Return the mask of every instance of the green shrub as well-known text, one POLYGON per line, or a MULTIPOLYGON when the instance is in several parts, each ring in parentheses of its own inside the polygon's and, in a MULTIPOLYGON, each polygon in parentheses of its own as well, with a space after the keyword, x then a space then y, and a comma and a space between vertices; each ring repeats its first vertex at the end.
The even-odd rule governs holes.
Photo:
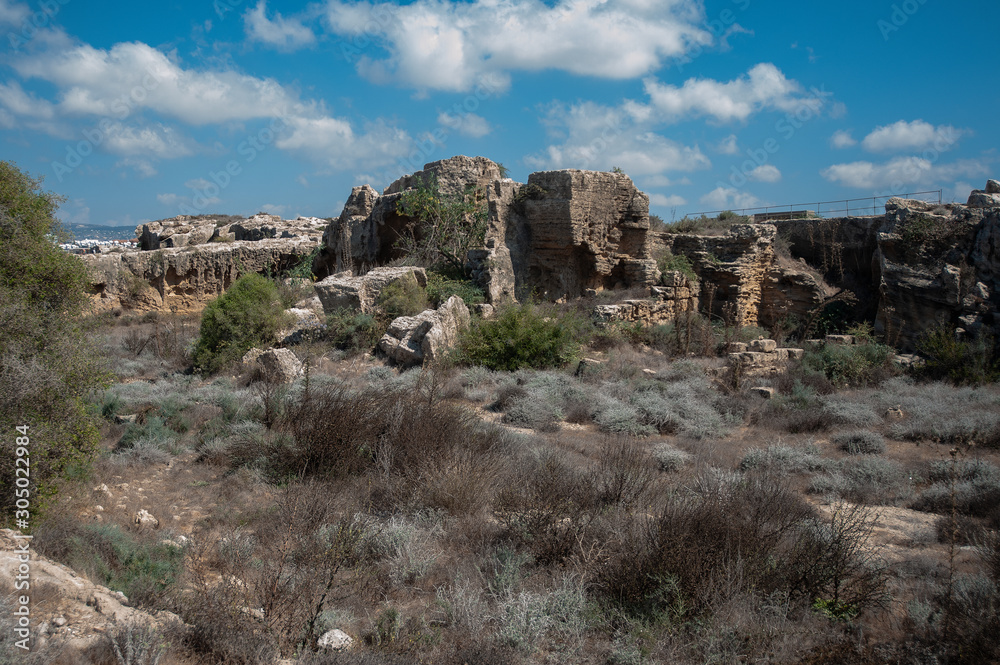
POLYGON ((327 327, 326 338, 337 348, 349 351, 364 351, 371 350, 381 338, 384 333, 385 327, 379 323, 373 315, 360 313, 347 309, 342 309, 327 315, 327 327))
POLYGON ((469 306, 486 302, 485 294, 481 288, 472 281, 463 277, 457 278, 451 274, 430 270, 427 274, 427 283, 426 294, 432 306, 436 308, 445 302, 453 295, 457 295, 469 306))
POLYGON ((662 273, 673 272, 681 272, 687 276, 692 282, 698 282, 698 277, 691 262, 687 257, 674 255, 668 250, 657 259, 657 267, 662 273))
POLYGON ((15 518, 15 438, 24 435, 30 439, 31 489, 30 511, 42 512, 68 471, 86 469, 99 441, 99 410, 88 405, 92 393, 106 386, 111 378, 104 355, 96 349, 89 328, 92 323, 83 319, 89 283, 86 267, 78 258, 61 250, 52 240, 64 234, 54 215, 61 198, 41 189, 41 180, 21 172, 14 164, 0 160, 0 428, 5 434, 5 454, 0 458, 0 526, 15 518), (15 427, 27 427, 26 431, 18 432, 15 427))
POLYGON ((838 434, 832 437, 831 441, 841 449, 851 455, 868 454, 880 454, 886 451, 886 444, 884 438, 879 434, 874 432, 863 430, 856 430, 838 434))
POLYGON ((376 305, 387 322, 391 322, 395 318, 405 316, 414 316, 429 308, 428 294, 417 282, 413 275, 409 274, 405 277, 397 280, 384 287, 377 297, 376 305))
POLYGON ((559 316, 547 316, 537 305, 529 304, 503 306, 493 319, 474 321, 469 330, 464 333, 460 339, 456 355, 459 362, 470 365, 479 365, 495 370, 515 371, 522 368, 544 369, 563 366, 578 357, 580 348, 576 333, 582 324, 570 314, 559 316))
POLYGON ((802 363, 806 368, 823 373, 827 379, 837 385, 848 386, 858 386, 873 385, 899 372, 892 361, 893 351, 888 345, 873 343, 863 343, 851 345, 825 344, 807 351, 802 363))
POLYGON ((183 566, 183 552, 177 547, 136 538, 115 525, 60 522, 50 526, 54 531, 39 548, 43 553, 85 574, 93 581, 123 593, 138 606, 153 606, 177 581, 183 566))
POLYGON ((194 353, 194 365, 204 373, 216 372, 224 366, 239 359, 251 348, 268 345, 275 338, 278 331, 287 324, 277 290, 273 282, 259 275, 249 274, 238 279, 229 290, 208 305, 202 316, 199 338, 194 353))
POLYGON ((954 332, 944 325, 932 330, 920 339, 917 345, 917 352, 925 358, 925 364, 914 371, 921 378, 936 380, 947 380, 959 385, 976 385, 996 381, 1000 376, 1000 368, 995 353, 994 341, 990 335, 983 334, 972 340, 958 340, 954 332))

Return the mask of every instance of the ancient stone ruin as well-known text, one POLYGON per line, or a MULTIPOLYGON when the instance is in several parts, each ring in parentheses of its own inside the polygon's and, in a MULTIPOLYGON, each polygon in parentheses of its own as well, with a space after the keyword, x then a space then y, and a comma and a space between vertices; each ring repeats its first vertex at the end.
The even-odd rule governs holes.
MULTIPOLYGON (((612 293, 593 313, 602 322, 668 323, 687 312, 701 312, 734 325, 774 326, 790 320, 807 321, 837 299, 850 304, 860 319, 875 320, 878 334, 906 349, 933 326, 949 325, 968 335, 1000 327, 995 298, 1000 271, 1000 183, 992 180, 970 195, 967 205, 889 199, 884 215, 827 219, 784 219, 733 225, 724 236, 651 232, 647 198, 625 174, 567 169, 530 174, 525 184, 504 177, 499 165, 485 158, 460 156, 427 164, 422 171, 402 177, 379 193, 368 185, 355 186, 339 215, 330 219, 302 218, 287 221, 263 212, 246 219, 222 217, 179 217, 141 225, 136 231, 143 252, 82 257, 91 266, 93 299, 97 307, 197 311, 245 272, 281 271, 313 254, 319 300, 302 307, 316 314, 351 305, 364 312, 380 289, 401 270, 425 284, 422 270, 384 267, 404 257, 399 240, 412 220, 399 212, 398 200, 411 188, 434 182, 442 194, 477 196, 489 213, 484 246, 469 252, 467 268, 493 305, 530 296, 554 301, 612 293), (660 273, 655 259, 667 253, 688 258, 696 274, 660 273), (628 290, 628 295, 616 300, 613 293, 628 290)), ((397 329, 397 343, 409 335, 397 329)))

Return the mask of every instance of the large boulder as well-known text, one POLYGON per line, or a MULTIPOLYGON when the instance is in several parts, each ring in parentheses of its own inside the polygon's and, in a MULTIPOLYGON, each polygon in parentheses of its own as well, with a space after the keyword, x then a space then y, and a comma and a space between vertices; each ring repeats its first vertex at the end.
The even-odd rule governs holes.
POLYGON ((420 287, 426 287, 427 281, 425 269, 416 267, 383 267, 373 269, 364 275, 356 276, 345 272, 328 277, 313 285, 316 293, 322 303, 324 311, 328 314, 344 309, 355 310, 365 313, 375 312, 377 299, 382 290, 390 284, 406 279, 414 279, 420 287))
POLYGON ((243 356, 242 361, 245 368, 259 374, 260 378, 270 383, 282 384, 294 381, 302 372, 302 364, 291 350, 283 348, 276 349, 272 348, 266 350, 252 349, 243 356))
POLYGON ((463 300, 457 296, 452 296, 436 310, 427 310, 415 316, 396 318, 378 344, 378 349, 394 362, 403 366, 411 366, 440 359, 447 350, 455 346, 462 331, 468 328, 471 320, 468 310, 463 300))
POLYGON ((966 206, 973 208, 985 208, 1000 207, 1000 193, 992 193, 981 190, 972 190, 966 206))

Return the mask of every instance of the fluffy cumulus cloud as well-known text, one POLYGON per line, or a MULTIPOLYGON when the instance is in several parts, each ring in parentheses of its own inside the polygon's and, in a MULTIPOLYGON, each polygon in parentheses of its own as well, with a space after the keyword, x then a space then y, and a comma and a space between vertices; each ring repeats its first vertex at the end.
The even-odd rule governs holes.
POLYGON ((837 130, 832 136, 830 140, 830 145, 837 149, 842 149, 852 147, 857 145, 857 141, 852 137, 850 130, 837 130))
POLYGON ((298 152, 332 168, 379 167, 397 158, 411 142, 407 134, 379 120, 359 129, 346 119, 330 115, 322 102, 305 101, 273 79, 256 77, 231 70, 201 70, 183 67, 176 59, 142 42, 119 43, 106 50, 84 44, 23 57, 12 64, 22 77, 39 79, 56 85, 59 94, 55 104, 32 98, 12 83, 0 98, 0 124, 9 125, 20 115, 54 123, 59 119, 86 118, 103 132, 102 149, 121 155, 167 159, 190 155, 197 149, 193 141, 181 135, 181 131, 164 123, 145 120, 145 114, 155 114, 192 126, 234 124, 265 119, 277 135, 271 139, 279 149, 298 152))
POLYGON ((824 92, 806 91, 800 83, 787 77, 772 63, 761 63, 750 69, 747 74, 727 82, 693 78, 678 86, 661 83, 653 79, 645 79, 645 91, 649 97, 649 105, 635 105, 632 110, 639 118, 654 117, 661 122, 674 122, 693 117, 705 117, 718 122, 745 121, 752 115, 763 110, 775 110, 794 112, 807 108, 814 113, 818 113, 829 95, 824 92))
POLYGON ((84 44, 70 49, 50 52, 20 59, 13 65, 22 76, 45 80, 59 87, 59 109, 66 114, 103 116, 122 120, 138 110, 148 109, 193 125, 271 117, 278 111, 291 112, 297 102, 278 82, 229 71, 199 71, 182 67, 162 52, 142 42, 118 43, 106 51, 84 44))
POLYGON ((669 195, 669 196, 657 193, 649 194, 650 204, 652 205, 664 207, 671 207, 684 205, 688 202, 684 198, 678 195, 669 195))
POLYGON ((61 138, 68 138, 72 135, 68 125, 59 119, 56 106, 50 102, 24 90, 18 81, 11 81, 7 83, 0 83, 0 126, 10 129, 22 127, 39 131, 61 138))
POLYGON ((153 156, 163 159, 167 159, 190 155, 194 152, 189 141, 172 128, 161 124, 153 124, 141 126, 119 123, 114 123, 106 127, 102 143, 111 153, 127 156, 153 156))
POLYGON ((901 120, 890 125, 878 127, 863 139, 862 146, 870 152, 893 152, 932 149, 942 152, 951 148, 966 132, 949 125, 934 126, 922 120, 909 122, 901 120))
POLYGON ((472 138, 480 138, 487 135, 491 132, 491 128, 487 120, 481 116, 473 113, 457 114, 453 114, 446 112, 441 112, 438 116, 438 123, 443 126, 456 131, 460 134, 472 138))
POLYGON ((760 206, 761 202, 758 198, 746 192, 730 187, 720 186, 700 198, 700 202, 705 205, 714 210, 737 209, 752 208, 760 206))
POLYGON ((769 164, 765 164, 754 169, 746 176, 752 181, 770 183, 775 183, 780 181, 782 176, 780 170, 774 166, 769 164))
POLYGON ((731 134, 721 141, 716 147, 716 151, 725 155, 735 155, 739 153, 738 140, 736 134, 731 134))
POLYGON ((325 10, 328 27, 343 38, 344 55, 356 60, 359 73, 377 82, 393 82, 420 89, 469 90, 485 75, 507 76, 512 71, 535 71, 557 69, 581 75, 618 79, 638 77, 660 68, 667 58, 679 56, 694 46, 712 43, 712 36, 700 26, 704 18, 701 3, 694 0, 478 0, 467 2, 448 0, 417 0, 406 5, 329 0, 325 10), (374 39, 389 53, 384 59, 373 55, 364 48, 374 39))
POLYGON ((256 7, 247 11, 244 17, 246 34, 251 41, 259 42, 273 47, 279 50, 290 51, 310 45, 316 41, 314 33, 299 20, 283 18, 280 13, 276 13, 273 19, 269 19, 266 14, 266 0, 260 0, 256 7))
POLYGON ((633 177, 660 174, 669 171, 693 171, 710 167, 711 163, 698 146, 686 146, 649 130, 641 124, 635 123, 628 113, 622 109, 586 102, 569 106, 556 104, 550 107, 544 120, 552 134, 563 138, 561 143, 549 146, 543 152, 526 157, 525 162, 531 167, 543 169, 575 168, 605 170, 617 166, 633 177))
POLYGON ((938 161, 916 156, 898 157, 883 163, 875 163, 868 161, 860 161, 833 165, 823 170, 821 174, 828 181, 851 187, 862 189, 876 189, 889 188, 897 191, 907 187, 928 187, 965 177, 986 176, 989 172, 989 164, 979 160, 962 160, 945 164, 938 163, 938 161))

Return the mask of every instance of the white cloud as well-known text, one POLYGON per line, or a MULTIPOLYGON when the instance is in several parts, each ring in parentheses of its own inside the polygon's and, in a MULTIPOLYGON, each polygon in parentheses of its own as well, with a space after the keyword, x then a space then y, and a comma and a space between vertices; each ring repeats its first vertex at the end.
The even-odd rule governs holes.
POLYGON ((941 125, 936 127, 922 120, 909 122, 901 120, 890 125, 878 127, 863 139, 862 144, 865 149, 871 152, 883 152, 932 149, 942 152, 951 148, 965 132, 950 125, 941 125))
POLYGON ((567 107, 558 104, 551 106, 544 121, 552 134, 561 138, 561 143, 548 146, 542 153, 526 156, 525 161, 530 167, 546 169, 577 168, 595 170, 606 170, 616 165, 634 177, 655 175, 670 171, 690 171, 708 168, 712 164, 697 146, 686 146, 657 134, 634 122, 624 110, 588 102, 567 107))
POLYGON ((752 181, 771 183, 779 182, 783 176, 777 167, 769 164, 765 164, 754 169, 748 174, 748 178, 752 181))
POLYGON ((333 32, 363 44, 373 36, 389 54, 380 59, 359 49, 353 53, 350 39, 345 41, 345 55, 356 57, 359 73, 377 82, 394 82, 421 89, 470 90, 483 75, 498 75, 506 79, 511 71, 536 71, 555 69, 582 75, 616 79, 635 78, 659 69, 667 58, 676 57, 697 46, 711 43, 713 37, 700 26, 705 17, 700 3, 693 0, 554 0, 474 0, 470 2, 446 2, 439 0, 417 0, 407 5, 329 0, 326 10, 327 23, 333 32))
POLYGON ((0 25, 7 25, 20 26, 25 19, 29 17, 31 12, 27 5, 20 3, 14 3, 7 0, 0 0, 0 25))
POLYGON ((684 205, 688 202, 684 198, 678 195, 672 195, 668 196, 657 193, 653 193, 649 195, 650 204, 663 207, 671 207, 684 205))
POLYGON ((720 186, 700 198, 700 202, 715 210, 752 208, 760 206, 761 201, 751 194, 729 187, 720 186))
MULTIPOLYGON (((976 187, 965 181, 960 181, 955 183, 952 189, 952 200, 962 203, 965 203, 971 193, 976 187)), ((943 194, 947 197, 947 189, 943 194)))
POLYGON ((13 64, 22 76, 40 78, 60 86, 60 111, 70 114, 104 116, 121 120, 140 109, 149 109, 194 125, 272 117, 302 109, 303 105, 273 79, 263 79, 231 71, 199 71, 183 68, 159 50, 140 42, 118 43, 108 50, 97 49, 89 45, 79 45, 65 50, 24 57, 13 64))
POLYGON ((905 187, 922 186, 935 186, 944 181, 952 181, 961 177, 984 176, 989 174, 989 165, 979 160, 962 160, 947 164, 940 164, 924 158, 910 156, 895 158, 886 163, 878 164, 867 161, 861 161, 833 165, 823 170, 820 174, 829 181, 856 188, 871 189, 891 188, 897 190, 905 187))
POLYGON ((195 179, 191 179, 185 182, 184 186, 190 189, 197 190, 204 190, 210 187, 213 184, 207 180, 203 178, 197 178, 195 179))
POLYGON ((60 206, 57 212, 57 216, 64 225, 81 224, 91 224, 90 209, 84 198, 76 198, 68 201, 60 206))
POLYGON ((458 131, 461 135, 473 138, 480 138, 490 133, 492 130, 487 120, 477 114, 469 113, 456 116, 446 112, 441 112, 438 116, 437 122, 443 126, 458 131))
POLYGON ((162 194, 157 194, 156 198, 160 203, 165 205, 172 206, 178 204, 183 199, 179 195, 172 193, 166 193, 162 194))
POLYGON ((283 205, 271 204, 263 204, 260 208, 261 211, 280 216, 285 214, 288 210, 288 206, 283 205))
POLYGON ((251 41, 264 43, 283 51, 291 51, 315 43, 315 36, 311 29, 302 24, 300 20, 283 18, 280 13, 276 13, 273 19, 268 19, 266 15, 266 0, 260 0, 255 8, 247 11, 244 17, 246 34, 251 41))
POLYGON ((131 168, 142 178, 152 177, 159 173, 152 162, 146 159, 135 157, 128 157, 116 163, 115 167, 127 167, 131 168))
POLYGON ((355 132, 349 122, 331 117, 293 117, 288 120, 288 132, 276 140, 275 145, 280 149, 294 151, 337 169, 352 169, 362 166, 377 168, 388 165, 405 156, 413 150, 414 142, 407 133, 380 120, 369 123, 361 133, 355 132))
POLYGON ((852 136, 850 130, 837 130, 832 136, 830 140, 831 146, 837 149, 842 149, 851 147, 857 145, 858 142, 852 136))
POLYGON ((6 128, 14 128, 20 126, 39 131, 60 138, 69 138, 73 135, 68 126, 59 119, 56 107, 50 102, 24 90, 16 80, 5 84, 0 82, 0 121, 6 128))
POLYGON ((738 154, 739 150, 737 137, 735 134, 731 134, 724 139, 717 145, 716 150, 718 153, 726 155, 733 155, 738 154))
POLYGON ((651 78, 645 80, 645 90, 650 99, 649 107, 636 106, 633 112, 640 118, 647 116, 665 122, 677 122, 688 117, 708 117, 719 122, 744 121, 752 115, 763 110, 779 110, 794 113, 805 107, 817 115, 831 93, 820 90, 808 92, 797 81, 789 79, 772 63, 761 63, 751 68, 746 75, 727 82, 721 82, 710 79, 688 79, 681 87, 661 83, 651 78))
MULTIPOLYGON (((194 143, 163 124, 150 124, 137 128, 131 124, 146 111, 173 118, 192 126, 273 119, 271 127, 278 133, 274 143, 280 149, 299 152, 334 168, 380 167, 409 150, 413 140, 404 132, 378 119, 359 129, 346 119, 330 116, 322 102, 304 101, 273 79, 255 77, 231 70, 186 70, 176 59, 142 42, 119 43, 106 50, 77 44, 58 51, 46 52, 19 59, 13 64, 21 75, 49 81, 59 88, 59 102, 45 112, 58 118, 83 115, 98 116, 104 122, 129 120, 129 127, 118 121, 101 147, 121 155, 142 155, 168 158, 192 154, 194 143)), ((7 95, 0 104, 0 123, 9 125, 9 113, 3 113, 7 95)), ((15 95, 8 98, 19 103, 22 99, 15 95)))
POLYGON ((644 177, 641 180, 641 186, 647 188, 660 188, 673 186, 679 184, 683 185, 691 183, 686 177, 678 181, 673 180, 662 174, 657 174, 644 177))
POLYGON ((161 124, 138 126, 121 123, 113 123, 104 134, 102 146, 110 152, 118 155, 143 157, 152 156, 163 159, 186 156, 194 153, 189 141, 172 128, 161 124))

